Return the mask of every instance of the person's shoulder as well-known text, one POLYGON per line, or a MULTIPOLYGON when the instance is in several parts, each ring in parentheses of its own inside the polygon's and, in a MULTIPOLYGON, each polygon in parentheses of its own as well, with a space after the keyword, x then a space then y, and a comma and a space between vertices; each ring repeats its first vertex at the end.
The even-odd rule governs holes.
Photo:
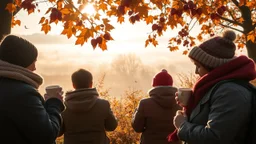
POLYGON ((236 99, 234 98, 241 100, 248 100, 248 97, 251 97, 251 94, 250 90, 249 90, 244 86, 240 84, 233 82, 227 82, 222 84, 218 87, 218 88, 215 93, 216 93, 216 96, 227 96, 232 95, 233 98, 236 99))
POLYGON ((101 104, 99 105, 109 106, 110 104, 111 103, 107 100, 102 98, 97 98, 96 103, 101 104))
POLYGON ((140 105, 143 104, 151 103, 153 100, 151 97, 149 97, 141 99, 139 103, 140 105))

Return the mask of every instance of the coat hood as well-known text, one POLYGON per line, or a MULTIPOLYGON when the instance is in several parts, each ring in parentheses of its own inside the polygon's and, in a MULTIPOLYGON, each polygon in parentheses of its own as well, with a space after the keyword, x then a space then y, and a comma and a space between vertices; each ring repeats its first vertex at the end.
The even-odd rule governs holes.
POLYGON ((148 93, 149 95, 156 103, 165 108, 172 108, 175 104, 176 106, 175 93, 177 92, 177 88, 170 86, 157 86, 159 87, 155 87, 151 89, 150 89, 148 93))
POLYGON ((79 89, 74 91, 68 92, 67 93, 65 98, 65 102, 64 102, 67 108, 73 111, 87 111, 91 109, 95 104, 99 96, 98 92, 97 92, 96 88, 86 88, 84 89, 79 89))

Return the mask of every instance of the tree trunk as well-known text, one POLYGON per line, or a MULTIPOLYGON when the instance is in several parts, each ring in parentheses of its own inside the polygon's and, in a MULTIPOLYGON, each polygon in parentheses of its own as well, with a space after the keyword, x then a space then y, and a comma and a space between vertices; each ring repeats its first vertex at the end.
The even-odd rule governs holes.
POLYGON ((12 0, 0 0, 0 42, 4 36, 8 34, 10 34, 11 30, 12 14, 13 13, 11 13, 7 10, 5 9, 8 3, 12 3, 14 1, 12 0))
POLYGON ((255 63, 256 61, 256 42, 252 43, 254 42, 248 41, 246 43, 247 53, 248 51, 248 57, 252 58, 254 61, 255 63))

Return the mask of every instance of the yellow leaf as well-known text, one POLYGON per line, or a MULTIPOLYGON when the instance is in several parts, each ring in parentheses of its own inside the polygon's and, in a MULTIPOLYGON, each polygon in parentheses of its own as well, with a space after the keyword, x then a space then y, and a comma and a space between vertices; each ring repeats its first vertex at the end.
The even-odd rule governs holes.
POLYGON ((117 23, 118 21, 121 25, 124 21, 124 17, 122 16, 118 17, 117 23))
POLYGON ((65 15, 70 14, 70 10, 67 8, 63 8, 61 11, 61 13, 65 15))
POLYGON ((153 17, 151 14, 150 16, 149 16, 145 18, 146 24, 154 23, 153 22, 154 18, 153 17))
POLYGON ((42 17, 39 23, 40 24, 44 22, 45 21, 45 17, 42 17))
POLYGON ((5 9, 7 10, 11 13, 14 13, 12 12, 16 11, 16 6, 12 3, 8 3, 5 9))

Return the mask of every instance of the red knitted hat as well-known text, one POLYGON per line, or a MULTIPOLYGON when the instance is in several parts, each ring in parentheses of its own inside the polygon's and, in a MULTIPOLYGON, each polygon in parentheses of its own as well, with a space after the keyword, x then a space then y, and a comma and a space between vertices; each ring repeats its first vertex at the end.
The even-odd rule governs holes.
POLYGON ((153 77, 153 81, 152 85, 153 87, 160 86, 172 86, 173 84, 173 80, 170 74, 168 74, 167 70, 163 69, 162 71, 155 75, 154 79, 153 77))

